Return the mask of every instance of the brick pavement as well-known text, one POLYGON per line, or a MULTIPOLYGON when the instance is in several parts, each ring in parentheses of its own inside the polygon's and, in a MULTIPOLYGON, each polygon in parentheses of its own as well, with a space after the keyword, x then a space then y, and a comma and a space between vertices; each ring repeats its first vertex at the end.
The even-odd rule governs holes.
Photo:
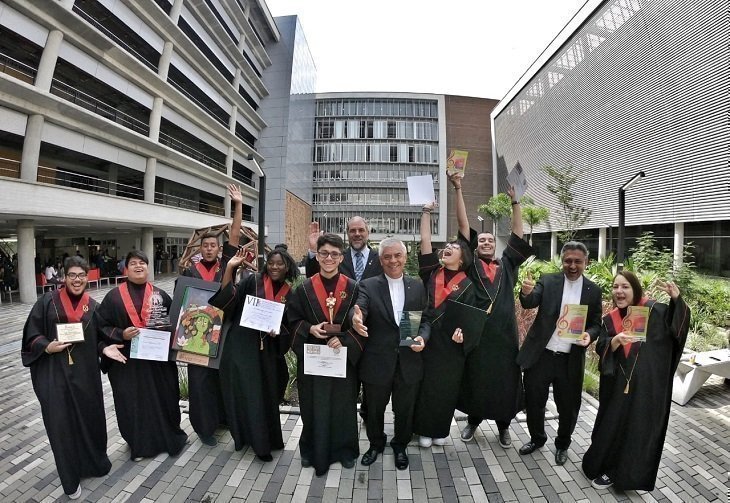
MULTIPOLYGON (((728 472, 730 468, 730 388, 719 379, 711 379, 686 407, 673 405, 656 491, 619 493, 613 489, 596 491, 580 471, 580 459, 588 446, 598 404, 588 396, 584 400, 568 461, 564 467, 554 466, 554 446, 550 443, 532 455, 521 457, 516 449, 529 438, 525 422, 519 421, 512 424, 513 447, 505 450, 498 445, 494 422, 483 423, 473 442, 464 444, 458 435, 464 419, 457 414, 446 446, 420 449, 415 441, 409 446, 410 469, 397 471, 390 448, 371 466, 346 469, 335 463, 326 476, 316 478, 312 468, 302 468, 297 445, 302 423, 295 410, 284 408, 280 417, 286 445, 284 450, 274 453, 274 462, 261 463, 249 449, 235 452, 229 432, 218 430, 219 445, 213 448, 203 445, 193 432, 183 406, 183 428, 189 435, 189 443, 176 459, 165 454, 136 463, 129 460, 129 451, 118 432, 108 378, 102 377, 108 421, 108 452, 113 465, 109 476, 83 480, 83 499, 96 502, 227 502, 231 501, 298 502, 392 501, 403 500, 444 502, 555 501, 728 501, 728 472)), ((0 314, 4 329, 0 329, 0 501, 65 501, 43 426, 39 405, 30 385, 29 371, 20 365, 19 350, 20 329, 31 306, 2 303, 0 314)), ((557 426, 553 401, 549 402, 547 433, 553 437, 557 426)), ((368 448, 364 430, 359 431, 361 452, 368 448)), ((155 282, 170 292, 172 277, 155 282)), ((109 288, 91 291, 100 300, 109 288)), ((392 433, 392 416, 386 418, 386 432, 392 433)))

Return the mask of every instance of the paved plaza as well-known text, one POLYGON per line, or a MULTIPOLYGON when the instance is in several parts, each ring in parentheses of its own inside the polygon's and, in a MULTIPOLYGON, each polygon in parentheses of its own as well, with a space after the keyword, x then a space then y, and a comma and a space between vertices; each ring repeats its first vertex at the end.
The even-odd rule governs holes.
MULTIPOLYGON (((673 405, 657 486, 653 493, 593 489, 580 470, 580 460, 588 446, 598 402, 585 395, 568 462, 562 468, 554 465, 554 447, 551 442, 531 456, 520 456, 516 450, 529 439, 526 423, 519 417, 511 426, 513 446, 506 450, 498 445, 494 422, 483 423, 473 442, 463 443, 458 435, 465 419, 459 414, 452 424, 451 437, 443 447, 419 448, 415 440, 409 447, 410 467, 403 471, 396 470, 390 448, 372 466, 344 469, 336 463, 324 477, 316 477, 312 468, 302 468, 297 445, 302 426, 296 409, 283 408, 280 416, 286 448, 274 453, 274 462, 263 463, 248 449, 236 452, 229 432, 219 429, 217 447, 202 445, 190 424, 183 401, 183 428, 189 435, 188 445, 176 459, 165 454, 136 463, 130 460, 129 449, 118 432, 109 382, 105 375, 103 381, 108 423, 108 452, 113 465, 109 476, 82 481, 83 500, 97 502, 157 502, 301 501, 356 502, 409 500, 456 502, 517 501, 521 502, 560 501, 729 501, 728 474, 730 467, 730 387, 717 378, 711 379, 685 407, 673 405)), ((0 312, 0 501, 67 501, 58 478, 28 370, 20 364, 21 330, 31 305, 1 303, 0 312)), ((554 436, 557 425, 553 401, 548 402, 548 435, 554 436)), ((155 283, 171 293, 174 278, 167 276, 155 283)), ((92 289, 92 296, 100 301, 110 288, 92 289)), ((364 427, 360 429, 360 452, 368 448, 364 427)), ((386 419, 386 432, 392 433, 392 415, 386 419)))

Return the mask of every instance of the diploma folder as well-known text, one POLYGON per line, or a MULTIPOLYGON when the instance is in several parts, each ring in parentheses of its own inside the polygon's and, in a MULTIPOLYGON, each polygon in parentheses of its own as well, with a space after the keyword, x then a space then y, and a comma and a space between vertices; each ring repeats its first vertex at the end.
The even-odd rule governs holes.
POLYGON ((479 345, 482 332, 489 316, 486 311, 454 300, 448 299, 442 321, 442 329, 450 339, 456 328, 461 328, 463 337, 464 354, 468 354, 479 345))

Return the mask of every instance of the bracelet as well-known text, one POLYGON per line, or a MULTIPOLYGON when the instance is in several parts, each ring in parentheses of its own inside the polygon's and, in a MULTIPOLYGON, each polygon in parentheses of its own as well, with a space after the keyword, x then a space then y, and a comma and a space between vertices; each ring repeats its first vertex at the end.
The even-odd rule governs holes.
POLYGON ((424 207, 422 209, 422 213, 426 213, 430 214, 432 213, 432 209, 424 207))
POLYGON ((461 190, 461 186, 457 187, 456 186, 454 187, 455 191, 461 190))
POLYGON ((513 201, 510 203, 514 206, 515 205, 517 205, 521 203, 518 201, 513 201))

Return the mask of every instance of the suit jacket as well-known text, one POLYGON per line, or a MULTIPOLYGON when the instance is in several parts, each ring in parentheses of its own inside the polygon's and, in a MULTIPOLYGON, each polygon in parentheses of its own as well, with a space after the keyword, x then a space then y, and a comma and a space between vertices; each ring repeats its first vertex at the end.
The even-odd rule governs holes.
MULTIPOLYGON (((383 273, 377 250, 368 247, 370 251, 361 280, 373 277, 383 273)), ((347 247, 343 252, 343 261, 339 267, 339 272, 354 280, 356 279, 354 270, 354 266, 352 257, 351 248, 347 247)), ((316 257, 310 258, 308 253, 305 266, 306 277, 309 278, 320 271, 319 264, 316 257)))
MULTIPOLYGON (((543 275, 540 279, 531 293, 525 296, 520 292, 519 297, 522 307, 527 309, 539 307, 536 318, 527 335, 517 357, 517 362, 523 370, 531 368, 539 359, 541 354, 545 349, 555 329, 560 313, 565 277, 562 272, 543 275)), ((584 276, 580 304, 589 306, 586 322, 586 330, 590 335, 592 343, 597 339, 601 326, 602 304, 602 296, 600 287, 584 276)), ((582 375, 585 357, 585 347, 575 344, 571 346, 570 363, 571 368, 582 375)))
MULTIPOLYGON (((419 383, 423 376, 423 366, 420 352, 414 352, 408 347, 400 347, 400 329, 394 317, 388 282, 384 273, 360 282, 357 304, 362 311, 365 324, 368 328, 368 333, 359 365, 360 380, 366 383, 386 385, 392 381, 399 364, 404 381, 409 384, 419 383)), ((424 311, 427 306, 427 294, 423 284, 419 279, 403 276, 405 294, 404 311, 424 311)), ((429 334, 418 332, 426 341, 429 334)), ((351 319, 353 312, 349 313, 351 319)))

